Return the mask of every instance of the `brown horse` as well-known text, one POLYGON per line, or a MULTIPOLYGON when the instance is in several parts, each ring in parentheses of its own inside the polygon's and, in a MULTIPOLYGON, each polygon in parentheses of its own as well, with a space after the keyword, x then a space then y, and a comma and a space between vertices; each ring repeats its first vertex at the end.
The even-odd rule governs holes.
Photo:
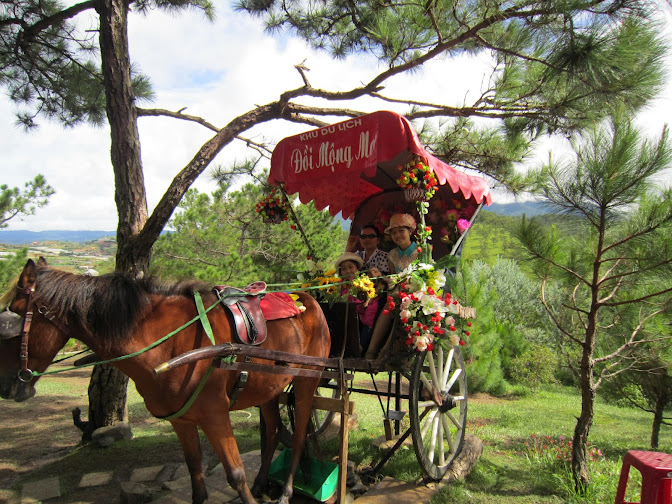
MULTIPOLYGON (((0 394, 2 398, 23 401, 35 395, 35 372, 44 372, 69 338, 78 339, 106 360, 139 351, 188 322, 198 314, 193 292, 200 292, 206 309, 219 301, 212 291, 194 282, 166 285, 154 279, 137 280, 118 273, 96 277, 73 274, 48 267, 41 257, 37 264, 30 259, 21 273, 9 308, 22 330, 6 332, 10 324, 5 325, 0 347, 0 394)), ((229 484, 238 492, 243 504, 256 502, 248 486, 229 416, 231 394, 239 371, 214 369, 195 401, 183 415, 170 421, 181 443, 191 478, 193 503, 200 504, 208 498, 202 471, 202 455, 198 433, 199 426, 215 450, 225 469, 229 484)), ((201 323, 193 323, 159 345, 134 357, 112 363, 133 380, 150 413, 158 417, 166 417, 180 410, 198 386, 213 360, 200 360, 156 376, 153 370, 162 363, 191 350, 211 345, 201 323)), ((311 296, 299 292, 300 300, 307 309, 295 317, 267 322, 268 334, 264 348, 318 357, 328 357, 330 337, 322 310, 311 296)), ((292 379, 289 375, 250 372, 248 381, 232 409, 243 409, 259 405, 266 425, 266 444, 259 473, 252 489, 256 495, 265 486, 273 453, 278 444, 280 421, 278 396, 292 379)), ((313 398, 319 378, 300 376, 294 378, 296 420, 291 471, 279 502, 287 503, 292 495, 293 476, 302 450, 313 398)), ((225 310, 220 304, 207 313, 217 345, 232 341, 231 327, 225 310)))

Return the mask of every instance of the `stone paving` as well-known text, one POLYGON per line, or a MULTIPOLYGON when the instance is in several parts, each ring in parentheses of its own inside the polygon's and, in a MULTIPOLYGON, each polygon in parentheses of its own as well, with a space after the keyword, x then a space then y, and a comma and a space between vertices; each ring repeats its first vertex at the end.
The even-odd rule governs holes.
MULTIPOLYGON (((173 467, 166 479, 167 467, 161 466, 141 467, 133 469, 128 481, 120 482, 115 480, 113 472, 92 472, 83 475, 76 490, 62 497, 59 478, 55 477, 29 483, 23 486, 20 498, 16 496, 7 498, 0 497, 0 504, 57 504, 113 504, 124 502, 135 504, 148 502, 152 504, 191 504, 191 484, 186 465, 182 464, 178 467, 173 467), (109 487, 109 491, 104 500, 87 500, 86 490, 93 487, 109 487), (119 499, 123 491, 131 494, 130 500, 119 499)), ((350 492, 346 504, 391 504, 422 503, 428 502, 438 486, 420 486, 386 477, 364 494, 356 498, 350 492)), ((208 503, 228 503, 237 498, 237 493, 228 486, 222 465, 218 464, 215 469, 208 473, 205 480, 209 495, 208 503)), ((248 481, 252 482, 258 471, 260 463, 260 452, 256 450, 242 455, 245 470, 248 481)), ((309 504, 317 502, 296 492, 291 504, 309 504)))

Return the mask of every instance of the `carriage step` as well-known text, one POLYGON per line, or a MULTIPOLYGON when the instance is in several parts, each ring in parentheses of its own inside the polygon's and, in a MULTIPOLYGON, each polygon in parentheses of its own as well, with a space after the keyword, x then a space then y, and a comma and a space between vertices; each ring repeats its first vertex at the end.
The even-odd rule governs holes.
POLYGON ((391 420, 396 421, 402 420, 406 413, 405 411, 388 410, 384 416, 384 418, 391 420))

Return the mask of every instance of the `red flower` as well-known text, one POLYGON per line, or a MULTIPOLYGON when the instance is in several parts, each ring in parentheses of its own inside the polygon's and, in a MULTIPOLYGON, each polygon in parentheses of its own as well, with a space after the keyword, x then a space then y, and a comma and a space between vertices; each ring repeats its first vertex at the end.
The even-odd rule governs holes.
POLYGON ((293 230, 296 230, 296 226, 297 225, 293 224, 289 227, 293 230))
POLYGON ((456 328, 454 326, 450 326, 449 329, 454 332, 455 330, 456 332, 456 328))
POLYGON ((389 315, 389 311, 386 309, 384 309, 383 312, 384 315, 389 315))
POLYGON ((464 333, 466 336, 470 336, 470 332, 468 331, 464 331, 464 333))
POLYGON ((422 247, 417 247, 418 254, 419 253, 423 252, 422 251, 422 247))
POLYGON ((464 346, 466 343, 462 340, 460 340, 459 344, 462 346, 464 346))
POLYGON ((472 325, 472 324, 469 320, 467 323, 468 328, 469 327, 473 326, 472 325))
POLYGON ((307 260, 311 260, 311 256, 307 256, 307 260))

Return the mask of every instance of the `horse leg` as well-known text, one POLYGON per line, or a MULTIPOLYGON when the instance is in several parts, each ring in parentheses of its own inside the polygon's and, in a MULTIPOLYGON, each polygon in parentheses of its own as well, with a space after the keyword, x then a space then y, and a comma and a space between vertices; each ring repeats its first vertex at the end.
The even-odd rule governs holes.
POLYGON ((280 428, 281 422, 279 411, 278 399, 276 398, 260 406, 260 413, 263 418, 265 427, 265 444, 263 447, 260 469, 255 479, 252 489, 252 494, 257 497, 261 497, 267 485, 268 475, 273 456, 279 441, 280 428))
POLYGON ((171 422, 174 429, 180 441, 184 454, 186 463, 190 474, 192 490, 192 500, 193 504, 201 504, 207 500, 208 495, 203 476, 202 465, 202 454, 197 425, 180 422, 171 422))
POLYGON ((308 422, 312 414, 312 407, 313 399, 320 379, 302 377, 298 377, 294 379, 295 405, 295 411, 294 432, 292 440, 292 458, 287 480, 281 496, 278 500, 278 504, 288 504, 293 494, 293 479, 301 457, 306 438, 308 422))
POLYGON ((213 423, 201 423, 202 429, 221 461, 227 476, 227 480, 229 484, 238 494, 243 504, 256 504, 257 502, 252 495, 246 481, 246 477, 242 461, 237 444, 233 435, 233 429, 228 412, 226 412, 213 419, 213 423))

